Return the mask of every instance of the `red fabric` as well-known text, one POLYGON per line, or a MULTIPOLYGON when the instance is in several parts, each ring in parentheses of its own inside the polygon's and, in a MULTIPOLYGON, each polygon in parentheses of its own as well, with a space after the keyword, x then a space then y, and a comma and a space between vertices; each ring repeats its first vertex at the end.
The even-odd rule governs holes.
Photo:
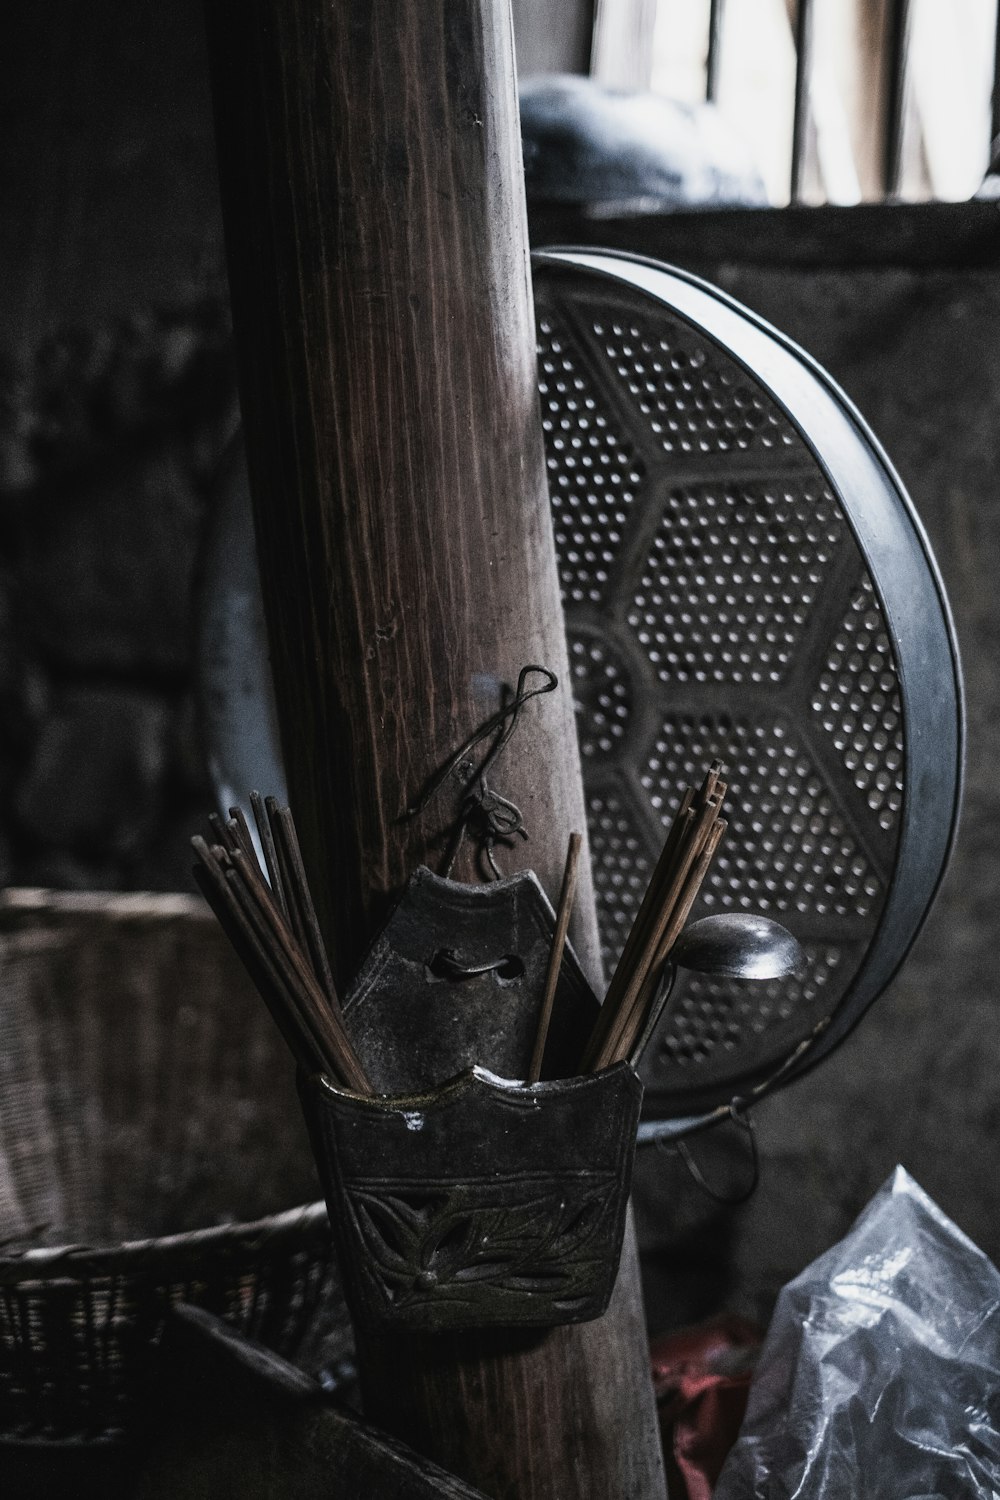
POLYGON ((651 1346, 652 1367, 671 1496, 683 1500, 709 1500, 728 1452, 736 1439, 745 1411, 753 1361, 762 1336, 760 1330, 741 1319, 726 1316, 711 1323, 658 1338, 651 1346))

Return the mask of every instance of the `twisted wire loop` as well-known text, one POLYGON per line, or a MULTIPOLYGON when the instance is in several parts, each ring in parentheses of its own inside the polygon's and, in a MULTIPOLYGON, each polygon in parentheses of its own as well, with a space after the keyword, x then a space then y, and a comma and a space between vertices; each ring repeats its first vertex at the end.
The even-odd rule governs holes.
POLYGON ((516 804, 489 786, 487 776, 517 727, 524 707, 531 699, 553 691, 558 685, 557 675, 544 666, 531 664, 521 667, 514 693, 505 683, 501 690, 501 707, 465 740, 426 784, 415 801, 403 811, 401 822, 417 817, 451 778, 457 780, 464 790, 455 818, 446 830, 446 854, 440 874, 449 877, 466 836, 476 842, 478 867, 483 878, 494 881, 503 877, 493 854, 497 844, 512 846, 515 838, 529 838, 521 812, 516 804), (470 753, 492 737, 492 741, 478 766, 470 753), (527 681, 533 673, 545 679, 540 685, 528 688, 527 681))
POLYGON ((746 1203, 756 1190, 760 1179, 759 1150, 754 1122, 749 1112, 747 1099, 735 1097, 727 1107, 726 1116, 746 1132, 750 1153, 750 1175, 746 1186, 733 1193, 719 1191, 709 1182, 684 1138, 677 1138, 668 1148, 665 1142, 658 1143, 662 1149, 672 1149, 680 1158, 692 1179, 712 1200, 728 1207, 735 1207, 746 1203))

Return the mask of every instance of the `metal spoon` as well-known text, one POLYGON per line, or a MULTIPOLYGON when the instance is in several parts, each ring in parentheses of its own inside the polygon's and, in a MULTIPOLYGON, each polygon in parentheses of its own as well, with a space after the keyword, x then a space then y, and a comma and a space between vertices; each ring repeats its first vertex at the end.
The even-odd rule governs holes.
POLYGON ((688 925, 679 936, 670 955, 670 961, 676 967, 724 977, 751 980, 768 980, 802 974, 806 965, 806 954, 796 938, 778 922, 757 914, 720 913, 702 918, 688 925))
POLYGON ((778 922, 756 914, 721 913, 697 920, 686 926, 674 944, 664 970, 657 999, 650 1008, 646 1023, 631 1054, 631 1063, 635 1066, 656 1030, 667 1004, 679 968, 719 976, 759 982, 803 973, 807 962, 805 953, 795 937, 778 922))

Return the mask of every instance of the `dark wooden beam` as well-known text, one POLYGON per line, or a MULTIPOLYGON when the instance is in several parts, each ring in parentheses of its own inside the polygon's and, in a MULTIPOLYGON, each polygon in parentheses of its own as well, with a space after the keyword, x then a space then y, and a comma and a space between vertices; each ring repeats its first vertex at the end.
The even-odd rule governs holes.
MULTIPOLYGON (((524 663, 542 663, 558 673, 561 690, 530 704, 490 783, 522 809, 530 839, 496 851, 502 869, 532 867, 555 899, 570 831, 585 822, 542 447, 509 0, 207 0, 219 160, 248 461, 285 765, 309 874, 341 978, 353 970, 394 893, 418 863, 437 865, 463 793, 455 780, 416 818, 401 820, 415 793, 497 706, 524 663)), ((633 1242, 629 1238, 613 1304, 602 1320, 533 1337, 358 1338, 367 1409, 372 1418, 491 1496, 661 1499, 664 1489, 633 1242)), ((593 978, 600 974, 590 870, 580 885, 574 941, 593 978)), ((459 879, 478 875, 476 852, 467 842, 454 869, 459 879)))
MULTIPOLYGON (((497 853, 502 869, 533 867, 550 893, 558 893, 568 834, 584 817, 543 460, 508 8, 487 0, 472 4, 333 3, 209 0, 221 180, 245 431, 284 759, 305 857, 341 979, 355 968, 391 896, 420 862, 439 866, 462 791, 456 780, 414 820, 401 817, 433 772, 494 712, 524 663, 541 662, 558 673, 561 691, 532 703, 495 772, 494 788, 522 808, 529 837, 497 853)), ((593 976, 599 963, 588 874, 573 935, 593 976)), ((478 878, 474 847, 467 842, 455 867, 456 878, 478 878)))

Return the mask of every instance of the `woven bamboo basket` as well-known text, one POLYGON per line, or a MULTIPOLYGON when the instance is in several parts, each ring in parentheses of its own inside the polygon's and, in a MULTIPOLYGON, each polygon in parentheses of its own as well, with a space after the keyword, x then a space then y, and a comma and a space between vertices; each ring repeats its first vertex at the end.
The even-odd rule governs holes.
POLYGON ((176 1300, 194 1300, 289 1358, 314 1370, 349 1349, 348 1326, 286 1049, 212 919, 195 900, 182 896, 104 896, 12 891, 0 895, 0 1442, 108 1442, 126 1435, 155 1367, 155 1352, 167 1308, 176 1300))

